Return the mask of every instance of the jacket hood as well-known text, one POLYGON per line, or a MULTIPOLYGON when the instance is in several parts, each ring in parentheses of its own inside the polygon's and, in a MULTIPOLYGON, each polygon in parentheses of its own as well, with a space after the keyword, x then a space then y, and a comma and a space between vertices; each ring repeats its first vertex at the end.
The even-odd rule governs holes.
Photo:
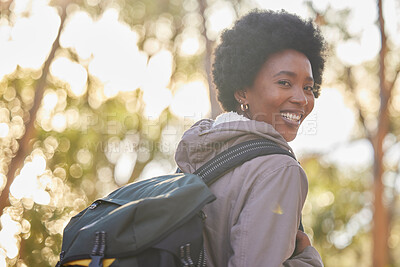
POLYGON ((215 121, 208 119, 203 119, 196 123, 188 130, 184 134, 176 150, 175 159, 178 166, 182 171, 191 173, 222 151, 230 147, 243 142, 256 139, 268 139, 275 142, 283 148, 288 150, 292 153, 294 153, 283 137, 274 129, 272 125, 262 122, 254 120, 250 120, 234 112, 224 113, 218 116, 215 121))

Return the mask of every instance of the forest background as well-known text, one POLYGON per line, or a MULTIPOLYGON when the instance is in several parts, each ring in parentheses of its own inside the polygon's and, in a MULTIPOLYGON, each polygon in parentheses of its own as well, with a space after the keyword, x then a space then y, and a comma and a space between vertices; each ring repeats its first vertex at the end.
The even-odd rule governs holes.
POLYGON ((396 82, 400 67, 400 0, 316 1, 204 0, 0 0, 0 266, 55 266, 61 248, 62 232, 69 219, 97 198, 128 182, 174 172, 176 167, 173 157, 176 146, 185 129, 201 118, 215 118, 221 111, 215 99, 215 91, 210 74, 214 47, 218 44, 221 31, 242 15, 255 7, 276 10, 285 9, 311 19, 320 26, 329 44, 329 54, 322 92, 313 112, 301 127, 298 138, 291 143, 309 178, 309 193, 303 212, 304 229, 322 256, 327 267, 342 266, 400 266, 400 205, 398 196, 400 191, 400 84, 396 82))

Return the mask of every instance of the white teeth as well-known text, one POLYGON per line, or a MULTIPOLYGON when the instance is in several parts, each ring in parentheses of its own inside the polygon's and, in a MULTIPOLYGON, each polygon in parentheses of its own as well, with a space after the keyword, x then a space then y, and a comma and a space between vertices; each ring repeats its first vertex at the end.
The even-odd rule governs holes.
POLYGON ((281 113, 281 116, 285 117, 287 119, 298 122, 301 118, 301 115, 299 115, 291 113, 281 113))

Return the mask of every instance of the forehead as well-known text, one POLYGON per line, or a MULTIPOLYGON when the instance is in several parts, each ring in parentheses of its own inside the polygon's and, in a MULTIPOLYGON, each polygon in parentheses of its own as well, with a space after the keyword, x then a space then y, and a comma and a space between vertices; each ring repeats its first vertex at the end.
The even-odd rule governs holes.
POLYGON ((285 50, 272 54, 263 65, 261 70, 265 74, 269 74, 270 76, 274 76, 280 72, 284 73, 291 72, 297 75, 303 75, 307 76, 312 77, 312 69, 311 64, 308 58, 302 53, 295 50, 285 50))

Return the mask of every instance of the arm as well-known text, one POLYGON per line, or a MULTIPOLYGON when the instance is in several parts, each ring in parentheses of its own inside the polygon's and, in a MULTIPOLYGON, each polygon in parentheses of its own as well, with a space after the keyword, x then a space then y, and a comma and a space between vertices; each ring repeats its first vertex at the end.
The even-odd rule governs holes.
MULTIPOLYGON (((293 254, 295 247, 297 230, 300 222, 300 214, 307 194, 308 186, 307 179, 301 167, 291 161, 272 171, 264 170, 260 170, 260 174, 257 178, 247 199, 243 206, 239 217, 237 221, 231 229, 231 243, 233 252, 233 256, 229 259, 229 266, 272 266, 281 266, 293 254)), ((296 258, 297 263, 303 260, 301 252, 296 258)))
POLYGON ((301 253, 306 247, 311 246, 311 243, 307 235, 302 231, 298 230, 296 236, 296 241, 295 250, 291 257, 294 257, 301 253))

